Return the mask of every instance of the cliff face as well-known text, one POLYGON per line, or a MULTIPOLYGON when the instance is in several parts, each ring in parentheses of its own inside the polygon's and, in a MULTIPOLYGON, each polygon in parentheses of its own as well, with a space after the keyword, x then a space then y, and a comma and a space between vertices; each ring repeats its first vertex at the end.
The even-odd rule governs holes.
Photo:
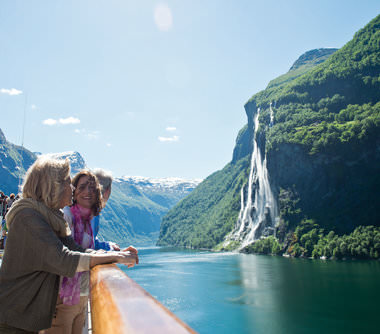
MULTIPOLYGON (((223 242, 228 233, 236 227, 240 209, 247 200, 248 178, 254 136, 263 157, 265 154, 269 180, 278 203, 279 215, 276 226, 276 235, 282 241, 305 219, 312 220, 327 231, 332 230, 338 233, 349 233, 358 225, 380 225, 380 216, 376 208, 380 205, 379 189, 380 183, 380 83, 378 79, 380 75, 380 15, 355 34, 354 38, 341 49, 318 49, 307 52, 298 59, 287 73, 271 81, 266 89, 254 95, 245 105, 248 123, 238 134, 232 160, 224 169, 211 175, 191 194, 164 217, 161 226, 159 245, 168 244, 199 248, 204 247, 211 248, 223 242), (259 129, 254 134, 254 117, 260 109, 259 129)), ((261 184, 253 184, 252 189, 259 188, 261 184)), ((254 191, 249 196, 255 196, 254 191)))
POLYGON ((301 145, 282 144, 278 151, 268 151, 268 169, 276 193, 279 198, 282 215, 282 225, 287 222, 288 226, 279 225, 279 229, 293 230, 302 218, 311 218, 322 227, 340 234, 352 232, 357 225, 380 225, 380 214, 378 210, 380 182, 379 170, 380 162, 380 140, 373 142, 367 142, 358 150, 353 149, 349 152, 322 153, 311 156, 301 145), (286 213, 286 203, 290 198, 295 202, 296 213, 286 213))

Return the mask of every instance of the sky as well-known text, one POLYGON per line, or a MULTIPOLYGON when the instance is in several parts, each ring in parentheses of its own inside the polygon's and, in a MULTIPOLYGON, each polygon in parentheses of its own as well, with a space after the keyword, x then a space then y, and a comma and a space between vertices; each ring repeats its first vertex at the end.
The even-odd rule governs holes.
POLYGON ((299 0, 174 0, 170 1, 88 0, 0 0, 0 127, 9 141, 21 145, 34 152, 49 153, 72 151, 79 151, 90 168, 102 168, 112 171, 115 177, 126 175, 162 177, 204 178, 223 167, 230 161, 238 132, 247 122, 244 106, 251 96, 265 88, 269 81, 287 72, 296 59, 307 50, 324 47, 341 47, 353 37, 354 33, 380 13, 380 0, 321 0, 317 1, 299 0))

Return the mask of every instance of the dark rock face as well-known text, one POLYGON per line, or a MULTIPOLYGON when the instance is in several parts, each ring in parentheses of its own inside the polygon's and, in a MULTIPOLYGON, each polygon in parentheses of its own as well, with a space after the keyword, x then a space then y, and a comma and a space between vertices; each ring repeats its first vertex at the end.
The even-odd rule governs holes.
POLYGON ((306 217, 313 219, 322 227, 335 230, 338 234, 350 232, 358 225, 367 225, 380 224, 380 214, 377 208, 378 202, 378 190, 380 186, 380 176, 377 172, 380 161, 380 142, 367 144, 366 149, 362 148, 356 152, 353 148, 350 152, 341 152, 337 154, 328 154, 310 155, 301 146, 287 144, 281 146, 279 150, 268 152, 268 169, 271 181, 279 195, 281 188, 297 194, 299 201, 297 205, 301 212, 300 218, 306 217))
POLYGON ((241 130, 236 140, 236 144, 233 153, 232 163, 236 163, 239 160, 251 154, 253 150, 253 134, 254 124, 253 118, 257 111, 257 106, 254 100, 244 105, 248 121, 248 125, 241 130))

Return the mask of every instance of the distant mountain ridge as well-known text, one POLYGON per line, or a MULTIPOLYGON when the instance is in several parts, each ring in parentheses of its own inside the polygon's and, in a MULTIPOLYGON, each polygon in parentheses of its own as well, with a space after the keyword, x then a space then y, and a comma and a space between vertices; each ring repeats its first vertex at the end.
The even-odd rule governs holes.
POLYGON ((6 138, 4 134, 0 128, 0 131, 0 190, 9 195, 11 193, 17 193, 19 184, 22 182, 22 178, 26 171, 35 160, 37 155, 22 147, 9 142, 6 138))
POLYGON ((155 178, 139 176, 124 176, 120 178, 115 178, 115 182, 127 182, 136 186, 141 187, 160 189, 166 189, 177 190, 182 189, 180 190, 192 189, 196 187, 203 179, 191 179, 189 180, 181 178, 175 177, 159 178, 155 178))
POLYGON ((107 223, 102 225, 101 235, 106 239, 112 240, 113 239, 121 243, 129 242, 133 242, 137 244, 153 244, 157 241, 162 216, 170 209, 195 189, 201 180, 188 180, 177 178, 163 178, 159 179, 144 177, 139 177, 125 176, 121 178, 115 178, 112 187, 112 195, 106 207, 102 213, 102 218, 107 223), (133 221, 133 225, 128 223, 133 221), (115 225, 118 220, 120 222, 115 225), (134 237, 138 234, 138 238, 134 237))
MULTIPOLYGON (((112 240, 121 244, 132 243, 138 245, 154 244, 158 236, 162 216, 173 206, 186 196, 199 184, 202 180, 189 180, 178 178, 157 178, 127 176, 120 178, 115 178, 112 187, 112 194, 102 214, 102 220, 99 237, 108 240, 112 240)), ((22 179, 26 171, 41 153, 33 153, 26 149, 8 142, 0 128, 0 189, 7 194, 18 192, 18 185, 22 183, 22 179)), ((69 159, 70 161, 72 175, 87 167, 85 160, 79 152, 70 151, 58 153, 48 153, 47 156, 57 159, 69 159)))
POLYGON ((72 175, 77 173, 81 170, 87 168, 85 161, 81 154, 75 151, 66 151, 68 152, 54 153, 48 153, 43 155, 56 159, 60 159, 65 160, 66 158, 70 160, 71 171, 72 175))

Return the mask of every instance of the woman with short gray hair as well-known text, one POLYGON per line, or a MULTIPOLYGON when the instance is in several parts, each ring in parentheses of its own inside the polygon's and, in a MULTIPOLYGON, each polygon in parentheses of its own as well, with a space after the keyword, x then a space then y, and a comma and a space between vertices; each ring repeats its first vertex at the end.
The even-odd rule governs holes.
MULTIPOLYGON (((93 170, 94 175, 96 176, 101 186, 103 201, 105 206, 111 194, 113 177, 111 172, 105 170, 100 168, 98 168, 93 170)), ((97 236, 99 231, 100 225, 100 215, 94 217, 91 223, 93 230, 94 235, 95 249, 97 250, 101 249, 106 250, 114 250, 119 251, 120 247, 117 243, 110 241, 100 241, 97 236)))
POLYGON ((138 262, 137 254, 126 252, 110 252, 101 254, 85 253, 85 249, 77 245, 70 236, 71 232, 60 209, 72 203, 72 193, 69 161, 41 157, 28 169, 23 186, 23 198, 15 202, 7 215, 8 238, 0 270, 0 333, 34 333, 50 327, 57 299, 59 284, 59 276, 73 277, 76 272, 88 271, 92 267, 98 264, 117 262, 132 266, 138 262))

